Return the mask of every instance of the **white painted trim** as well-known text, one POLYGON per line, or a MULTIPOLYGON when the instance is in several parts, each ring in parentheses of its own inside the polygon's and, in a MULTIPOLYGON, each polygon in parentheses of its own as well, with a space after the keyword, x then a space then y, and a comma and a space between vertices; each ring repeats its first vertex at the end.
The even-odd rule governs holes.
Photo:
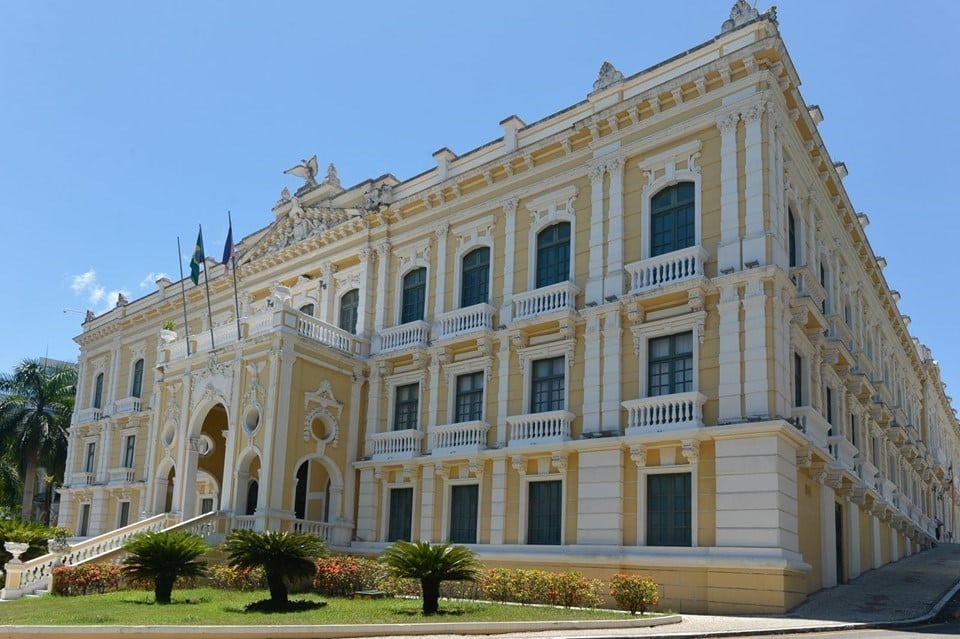
POLYGON ((477 238, 462 244, 455 253, 453 301, 450 308, 457 309, 463 308, 461 291, 463 270, 463 259, 475 249, 485 247, 489 249, 488 283, 488 298, 485 303, 492 304, 494 293, 493 283, 494 281, 493 274, 495 263, 495 249, 493 238, 488 236, 477 238))
POLYGON ((649 259, 651 255, 651 228, 652 200, 661 190, 682 182, 693 182, 694 188, 695 246, 702 246, 702 176, 697 161, 700 153, 701 141, 697 139, 651 157, 646 158, 637 165, 647 176, 647 183, 642 187, 641 212, 641 259, 649 259), (677 162, 687 162, 687 167, 683 169, 676 169, 677 162), (662 169, 664 174, 657 179, 653 175, 662 169))
POLYGON ((698 463, 651 467, 638 467, 637 510, 637 546, 647 546, 646 540, 647 508, 646 498, 647 484, 646 479, 647 475, 674 474, 690 473, 691 477, 691 547, 698 547, 698 463))
POLYGON ((632 326, 635 348, 639 361, 639 398, 648 398, 648 366, 649 360, 648 345, 649 339, 691 331, 693 337, 692 341, 693 355, 693 392, 700 392, 699 377, 700 370, 699 349, 704 335, 706 311, 697 311, 632 326))
POLYGON ((530 547, 543 546, 539 544, 528 544, 527 539, 527 524, 529 515, 528 506, 529 484, 533 482, 552 481, 561 481, 560 546, 564 546, 566 541, 567 491, 567 484, 566 473, 547 473, 549 474, 525 475, 521 476, 520 487, 520 493, 518 497, 519 506, 517 523, 518 534, 517 543, 530 547))
POLYGON ((528 280, 527 291, 536 290, 537 252, 537 240, 540 233, 549 227, 560 222, 568 222, 570 226, 570 235, 569 248, 570 252, 568 281, 575 282, 576 230, 576 213, 573 203, 578 194, 578 189, 574 185, 570 185, 528 201, 525 205, 531 215, 531 223, 528 233, 528 280))
POLYGON ((562 410, 568 410, 569 403, 570 375, 573 364, 573 355, 576 343, 575 337, 518 349, 522 373, 522 410, 520 414, 528 414, 530 409, 532 374, 532 363, 537 361, 561 356, 565 356, 564 405, 562 410))

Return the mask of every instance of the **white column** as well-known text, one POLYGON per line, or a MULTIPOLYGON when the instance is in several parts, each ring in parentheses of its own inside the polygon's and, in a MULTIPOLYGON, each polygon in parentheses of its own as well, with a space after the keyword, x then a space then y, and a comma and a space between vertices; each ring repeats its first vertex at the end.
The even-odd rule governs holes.
POLYGON ((358 541, 365 542, 376 541, 376 507, 377 491, 379 482, 375 477, 375 471, 371 468, 362 468, 360 472, 356 536, 358 541))
POLYGON ((435 228, 435 234, 437 238, 436 286, 435 289, 435 306, 433 319, 436 320, 445 312, 445 300, 447 265, 447 239, 449 228, 449 224, 444 223, 435 228))
MULTIPOLYGON (((113 349, 111 353, 111 359, 110 370, 106 379, 105 397, 105 401, 103 405, 103 413, 108 415, 113 413, 114 404, 121 381, 125 384, 126 380, 119 380, 119 366, 122 354, 122 346, 119 338, 115 338, 113 342, 113 349)), ((123 396, 126 397, 127 389, 123 389, 123 396)))
POLYGON ((716 122, 721 134, 721 223, 721 236, 718 248, 718 271, 730 268, 738 270, 742 267, 739 226, 739 205, 738 182, 737 149, 736 133, 740 114, 735 112, 726 114, 716 122))
POLYGON ((509 405, 509 396, 511 361, 512 356, 509 337, 505 334, 501 334, 498 356, 499 369, 498 374, 497 410, 496 423, 496 441, 498 448, 506 445, 508 436, 506 419, 508 415, 509 405))
POLYGON ((602 341, 603 363, 603 380, 609 382, 601 385, 601 411, 600 426, 602 430, 620 432, 621 416, 621 389, 620 380, 622 340, 620 311, 617 305, 613 310, 604 316, 603 321, 602 341))
POLYGON ((360 258, 359 293, 357 316, 357 335, 366 338, 370 338, 370 322, 368 316, 370 304, 369 301, 376 289, 376 284, 373 278, 373 270, 370 265, 373 251, 370 247, 363 247, 357 252, 360 258))
POLYGON ((601 353, 600 314, 597 309, 584 309, 586 324, 584 339, 584 365, 582 415, 582 432, 587 433, 594 433, 602 430, 601 415, 601 390, 603 386, 601 376, 601 353))
POLYGON ((218 509, 227 509, 233 502, 234 481, 236 472, 236 452, 235 452, 237 437, 243 427, 243 399, 242 395, 243 361, 243 349, 237 348, 233 364, 234 370, 232 389, 233 402, 230 411, 232 418, 232 423, 228 423, 224 445, 225 449, 223 473, 219 499, 218 509))
POLYGON ((503 289, 502 304, 500 312, 500 324, 506 324, 512 320, 512 299, 514 291, 516 216, 517 207, 519 202, 519 198, 510 198, 504 202, 502 206, 505 220, 505 243, 503 289))
POLYGON ((822 581, 821 585, 825 588, 836 586, 838 582, 837 568, 835 512, 834 489, 825 484, 820 484, 821 556, 822 565, 821 569, 822 581))
POLYGON ((845 526, 847 539, 846 549, 848 572, 845 579, 849 580, 857 578, 861 573, 860 550, 860 518, 859 514, 860 510, 857 504, 850 502, 845 502, 844 507, 847 521, 845 526))
POLYGON ((353 507, 357 486, 356 473, 349 467, 352 463, 359 460, 359 448, 360 418, 361 403, 364 398, 362 391, 364 380, 361 368, 355 367, 350 402, 349 432, 347 438, 347 470, 344 474, 344 498, 342 502, 340 517, 342 521, 350 521, 353 516, 353 507))
POLYGON ((743 301, 744 315, 744 384, 745 412, 748 417, 767 417, 771 414, 768 399, 768 358, 766 334, 767 312, 764 284, 759 278, 746 284, 743 301))
MULTIPOLYGON (((264 411, 262 428, 264 428, 264 448, 262 456, 258 489, 257 514, 271 507, 275 507, 268 496, 268 486, 273 483, 275 454, 273 448, 283 448, 286 444, 286 439, 278 437, 280 413, 278 403, 282 400, 289 400, 288 396, 278 393, 277 388, 289 388, 289 386, 279 386, 281 378, 285 378, 289 383, 289 374, 284 375, 284 369, 292 366, 287 366, 279 345, 275 343, 269 353, 268 361, 270 366, 266 405, 264 411)), ((283 484, 283 468, 276 469, 280 472, 280 479, 279 483, 283 484)))
POLYGON ((767 264, 766 253, 766 241, 764 221, 764 186, 763 163, 762 132, 761 124, 765 103, 759 102, 745 109, 742 116, 746 124, 745 133, 745 191, 746 213, 742 257, 745 264, 756 260, 761 266, 767 264))
MULTIPOLYGON (((387 299, 390 288, 388 278, 388 269, 390 256, 391 246, 389 242, 385 240, 377 246, 378 261, 375 310, 374 329, 375 334, 374 339, 378 338, 379 334, 385 326, 387 299)), ((374 349, 379 351, 379 344, 375 344, 374 349)))
POLYGON ((367 403, 367 420, 365 450, 368 455, 371 453, 371 436, 381 431, 382 389, 382 373, 379 363, 373 362, 370 368, 369 391, 367 403))
POLYGON ((623 514, 623 456, 621 450, 617 448, 612 450, 584 451, 579 454, 579 469, 577 529, 576 544, 581 545, 603 545, 618 546, 622 545, 623 514))
POLYGON ((446 360, 446 353, 442 352, 436 352, 432 354, 431 362, 428 369, 429 375, 429 393, 428 400, 429 404, 428 427, 428 432, 432 433, 438 424, 438 416, 440 387, 441 383, 440 376, 441 366, 446 360))
POLYGON ((605 170, 602 164, 591 167, 588 173, 591 184, 591 212, 589 234, 589 271, 585 294, 585 302, 603 303, 603 277, 604 273, 603 264, 603 254, 604 250, 603 231, 604 214, 603 207, 603 186, 605 170))
POLYGON ((99 457, 96 468, 96 483, 106 483, 108 478, 108 472, 109 456, 111 447, 112 433, 115 429, 112 422, 108 421, 103 421, 100 432, 99 457))
POLYGON ((334 267, 331 262, 326 261, 321 265, 322 273, 322 294, 318 307, 319 319, 324 322, 330 324, 335 322, 331 321, 335 314, 334 303, 336 296, 335 283, 333 275, 335 271, 334 267))
POLYGON ((873 515, 871 519, 872 549, 872 568, 878 568, 883 565, 881 547, 881 525, 877 516, 873 515))
POLYGON ((792 316, 789 306, 784 300, 787 292, 777 284, 774 284, 774 295, 771 301, 773 319, 773 335, 775 375, 774 384, 774 415, 789 415, 792 407, 791 386, 791 374, 792 351, 790 345, 790 331, 792 316))
POLYGON ((420 511, 419 540, 423 541, 434 541, 432 533, 435 509, 435 484, 436 470, 433 464, 427 464, 422 467, 422 480, 420 488, 421 492, 420 511))
POLYGON ((505 458, 492 460, 491 489, 490 540, 490 544, 494 546, 503 544, 507 502, 506 490, 507 470, 507 462, 505 458))
POLYGON ((108 526, 105 525, 105 519, 107 512, 107 507, 108 493, 101 489, 94 492, 91 503, 89 524, 88 529, 88 535, 91 537, 107 532, 108 526))
POLYGON ((607 255, 604 283, 604 297, 622 296, 624 292, 623 226, 624 222, 623 197, 623 183, 625 162, 624 158, 615 158, 607 161, 606 168, 610 179, 608 214, 608 239, 606 243, 607 255))
POLYGON ((720 297, 717 307, 719 315, 719 379, 718 386, 719 408, 719 419, 734 421, 742 419, 742 407, 741 361, 742 353, 740 342, 741 338, 740 323, 740 297, 736 283, 720 285, 720 297))
POLYGON ((895 528, 891 527, 890 530, 891 562, 901 560, 901 555, 899 545, 898 533, 895 528))

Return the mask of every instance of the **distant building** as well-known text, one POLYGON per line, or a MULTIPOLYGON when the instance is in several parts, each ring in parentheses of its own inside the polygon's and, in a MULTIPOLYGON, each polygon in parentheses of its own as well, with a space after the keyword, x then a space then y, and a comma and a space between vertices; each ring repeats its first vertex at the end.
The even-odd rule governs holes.
POLYGON ((240 336, 230 278, 211 265, 212 331, 202 288, 188 284, 189 337, 185 337, 179 284, 161 279, 157 291, 83 323, 80 382, 60 521, 92 536, 168 511, 186 519, 204 515, 226 527, 307 530, 323 535, 336 550, 373 553, 397 538, 469 543, 490 564, 580 570, 593 578, 627 570, 652 575, 662 586, 664 606, 688 612, 783 612, 814 592, 954 536, 958 526, 958 424, 930 351, 911 336, 858 214, 842 185, 846 167, 831 158, 817 130, 821 110, 805 103, 773 12, 761 14, 739 0, 719 36, 628 78, 606 63, 585 100, 530 125, 513 115, 502 122, 503 137, 461 155, 445 148, 434 153, 437 167, 403 182, 387 175, 344 189, 332 168, 321 182, 308 162, 297 170, 308 182, 276 203, 273 222, 239 243, 240 336), (166 319, 177 323, 177 335, 159 330, 166 319))

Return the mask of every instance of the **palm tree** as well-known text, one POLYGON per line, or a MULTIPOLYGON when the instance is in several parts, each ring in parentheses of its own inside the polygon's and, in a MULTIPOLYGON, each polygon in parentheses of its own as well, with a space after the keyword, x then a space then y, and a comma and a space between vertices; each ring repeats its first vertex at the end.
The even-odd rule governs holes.
POLYGON ((26 520, 32 519, 33 502, 38 466, 45 466, 52 475, 62 477, 66 457, 69 427, 76 389, 76 371, 69 367, 49 367, 36 360, 23 360, 11 375, 0 375, 0 435, 0 439, 18 460, 23 479, 23 487, 21 517, 26 520))
POLYGON ((174 583, 178 577, 198 577, 206 574, 207 568, 205 561, 198 560, 209 548, 206 542, 200 536, 182 531, 144 532, 132 538, 123 548, 129 555, 123 561, 123 574, 129 578, 153 581, 154 585, 155 599, 158 604, 169 604, 174 583))
POLYGON ((419 579, 421 584, 423 603, 423 614, 430 615, 438 612, 439 602, 440 586, 443 581, 477 581, 482 566, 475 553, 463 546, 447 544, 434 545, 424 541, 414 543, 403 541, 397 541, 387 548, 380 558, 380 562, 396 577, 419 579))
POLYGON ((227 537, 222 547, 223 551, 229 555, 229 566, 245 569, 255 567, 263 567, 270 594, 270 607, 274 610, 285 610, 288 606, 288 580, 312 577, 316 570, 315 560, 327 554, 326 545, 320 537, 306 533, 269 531, 261 533, 249 530, 236 530, 227 537))

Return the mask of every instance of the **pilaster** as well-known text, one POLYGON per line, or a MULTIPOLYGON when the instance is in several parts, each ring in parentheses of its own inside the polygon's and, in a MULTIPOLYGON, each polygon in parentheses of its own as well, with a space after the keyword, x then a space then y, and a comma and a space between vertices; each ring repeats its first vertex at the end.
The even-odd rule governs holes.
POLYGON ((505 222, 505 237, 502 305, 499 314, 501 323, 506 324, 512 320, 512 299, 514 292, 516 213, 519 199, 515 197, 504 201, 502 205, 505 222))
POLYGON ((625 160, 621 158, 613 158, 606 163, 606 169, 609 175, 608 226, 606 247, 607 253, 603 292, 604 298, 621 297, 624 291, 624 250, 623 246, 624 224, 624 200, 623 189, 625 160))
POLYGON ((601 334, 600 329, 601 317, 597 309, 586 309, 582 312, 586 317, 586 324, 584 336, 584 364, 582 416, 582 432, 587 433, 595 433, 601 431, 603 427, 601 420, 601 391, 603 387, 601 373, 601 334))
POLYGON ((719 315, 719 377, 718 386, 719 408, 719 420, 732 422, 743 420, 742 403, 741 359, 742 355, 741 342, 740 313, 741 304, 739 291, 736 282, 720 285, 720 298, 717 306, 719 315))
POLYGON ((491 487, 490 544, 494 546, 504 544, 504 533, 506 518, 507 496, 506 497, 507 464, 506 457, 492 460, 491 487))
POLYGON ((761 266, 767 264, 766 251, 766 241, 764 221, 764 185, 762 131, 762 119, 766 104, 762 100, 745 109, 742 115, 745 125, 744 151, 745 155, 745 202, 746 206, 745 223, 745 235, 743 241, 742 257, 744 264, 756 262, 761 266))
POLYGON ((733 112, 720 117, 716 124, 721 133, 721 165, 720 169, 721 189, 721 236, 718 248, 718 271, 730 269, 738 270, 742 267, 739 225, 739 199, 737 155, 737 128, 740 117, 739 113, 733 112))
POLYGON ((767 417, 771 414, 768 399, 768 363, 767 334, 767 300, 762 279, 756 278, 746 284, 743 301, 744 317, 743 327, 744 337, 743 365, 744 377, 743 383, 745 412, 747 417, 767 417))
POLYGON ((603 316, 603 329, 601 334, 603 358, 603 380, 607 383, 601 384, 601 404, 600 429, 620 432, 621 416, 621 367, 622 333, 620 311, 618 304, 614 308, 603 316))
POLYGON ((423 541, 436 541, 433 537, 433 526, 435 514, 435 486, 437 472, 444 472, 444 467, 440 465, 427 464, 421 467, 422 473, 422 478, 420 486, 420 512, 419 539, 423 541))
POLYGON ((577 530, 576 544, 581 545, 605 545, 618 546, 622 545, 623 511, 623 455, 620 448, 609 450, 582 451, 578 456, 579 480, 578 485, 577 530))
POLYGON ((435 298, 434 319, 439 318, 445 311, 446 273, 447 275, 447 241, 449 228, 449 224, 443 223, 436 227, 435 232, 437 243, 436 287, 434 292, 435 298))
POLYGON ((605 169, 601 163, 591 167, 588 174, 591 184, 591 211, 589 233, 589 271, 584 298, 587 302, 602 303, 603 293, 603 254, 604 250, 603 233, 603 192, 605 169))

